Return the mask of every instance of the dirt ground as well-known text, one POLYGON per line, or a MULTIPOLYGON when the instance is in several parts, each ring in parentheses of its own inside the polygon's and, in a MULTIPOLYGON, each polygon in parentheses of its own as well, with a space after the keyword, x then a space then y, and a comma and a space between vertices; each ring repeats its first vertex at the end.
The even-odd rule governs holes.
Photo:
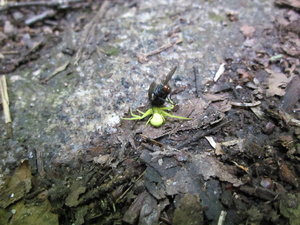
POLYGON ((1 86, 0 159, 0 224, 152 224, 178 225, 203 224, 300 224, 300 59, 300 4, 298 0, 250 1, 231 0, 225 3, 217 1, 152 1, 94 1, 71 0, 67 1, 0 1, 0 82, 1 86), (176 69, 168 84, 172 90, 163 105, 155 107, 148 90, 152 82, 163 83, 167 75, 176 65, 176 69), (149 122, 155 108, 166 118, 161 126, 153 127, 149 122), (149 110, 151 115, 143 119, 125 120, 143 112, 149 110))

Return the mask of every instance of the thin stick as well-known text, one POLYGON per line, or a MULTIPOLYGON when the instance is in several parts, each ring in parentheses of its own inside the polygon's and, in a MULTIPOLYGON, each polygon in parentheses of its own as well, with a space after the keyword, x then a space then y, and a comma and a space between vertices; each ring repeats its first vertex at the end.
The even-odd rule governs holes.
POLYGON ((45 84, 46 83, 51 79, 61 72, 65 70, 68 66, 70 62, 68 61, 61 66, 56 69, 55 70, 55 71, 46 78, 42 80, 41 81, 42 84, 45 84))
POLYGON ((67 0, 63 1, 39 1, 33 2, 35 1, 29 2, 8 2, 4 3, 4 4, 0 9, 0 11, 9 10, 7 9, 23 7, 40 6, 46 6, 51 7, 63 5, 74 3, 77 3, 84 2, 84 0, 67 0))
POLYGON ((230 104, 234 106, 245 107, 254 107, 259 105, 262 103, 259 101, 251 103, 244 103, 234 102, 230 102, 230 104))
POLYGON ((122 192, 122 194, 116 201, 116 203, 120 202, 128 192, 129 192, 136 182, 140 180, 145 173, 146 171, 146 169, 145 169, 134 182, 134 183, 129 186, 125 191, 123 194, 122 192))
POLYGON ((219 218, 218 223, 217 225, 223 225, 226 218, 227 212, 225 211, 221 211, 219 218))
POLYGON ((199 69, 201 69, 197 66, 193 66, 193 70, 195 78, 195 80, 196 94, 198 98, 202 98, 206 101, 207 101, 204 97, 202 93, 203 85, 201 79, 199 69))
POLYGON ((27 25, 31 25, 35 23, 43 20, 50 17, 54 16, 56 13, 56 11, 51 9, 46 11, 45 11, 40 14, 33 16, 25 21, 26 26, 27 25))
POLYGON ((157 54, 173 46, 174 45, 182 42, 182 39, 180 38, 175 41, 171 43, 164 45, 155 50, 148 53, 143 53, 137 54, 138 61, 141 63, 144 63, 150 60, 147 57, 157 54))
POLYGON ((5 123, 10 123, 11 121, 11 117, 9 107, 9 99, 7 90, 6 77, 5 75, 0 75, 0 86, 1 96, 3 107, 4 113, 5 123))

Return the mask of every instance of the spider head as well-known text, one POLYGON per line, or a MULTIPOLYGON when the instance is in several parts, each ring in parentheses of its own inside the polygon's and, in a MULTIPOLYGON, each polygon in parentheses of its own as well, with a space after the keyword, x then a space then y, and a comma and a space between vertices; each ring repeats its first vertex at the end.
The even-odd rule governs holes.
POLYGON ((159 113, 157 112, 156 111, 150 119, 150 122, 152 126, 156 127, 160 127, 165 121, 165 118, 159 113))

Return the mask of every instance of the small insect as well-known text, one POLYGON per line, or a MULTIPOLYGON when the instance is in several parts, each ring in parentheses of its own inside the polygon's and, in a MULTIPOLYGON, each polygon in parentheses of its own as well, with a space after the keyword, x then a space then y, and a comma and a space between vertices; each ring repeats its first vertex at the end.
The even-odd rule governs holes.
POLYGON ((170 86, 167 84, 175 72, 177 68, 177 66, 175 66, 168 74, 166 77, 165 81, 161 84, 157 85, 154 81, 150 86, 148 92, 148 97, 150 102, 152 106, 154 106, 158 107, 163 106, 166 100, 170 102, 170 99, 167 99, 169 94, 170 94, 171 90, 170 86))
POLYGON ((143 112, 139 110, 137 110, 141 115, 141 116, 134 114, 130 108, 130 110, 131 118, 123 118, 121 119, 128 120, 140 120, 148 116, 150 116, 150 117, 147 122, 146 125, 150 122, 151 125, 155 127, 160 127, 165 121, 165 117, 178 118, 176 119, 190 120, 190 118, 187 118, 173 115, 167 112, 168 111, 172 110, 174 108, 175 104, 168 96, 171 92, 171 88, 167 84, 176 70, 177 68, 178 67, 174 67, 168 74, 165 80, 162 84, 157 85, 154 81, 150 86, 148 92, 148 97, 151 104, 151 108, 150 108, 145 112, 143 112), (170 103, 172 105, 168 107, 163 106, 166 101, 170 103))

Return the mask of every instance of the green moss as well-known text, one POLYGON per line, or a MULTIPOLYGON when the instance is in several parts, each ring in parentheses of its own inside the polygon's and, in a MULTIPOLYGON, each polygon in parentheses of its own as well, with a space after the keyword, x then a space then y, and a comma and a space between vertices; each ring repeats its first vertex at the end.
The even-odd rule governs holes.
POLYGON ((209 12, 209 17, 212 21, 219 22, 223 21, 224 19, 224 17, 220 15, 213 12, 209 12))
POLYGON ((291 194, 287 194, 280 202, 280 213, 285 217, 289 219, 289 224, 292 225, 298 225, 300 220, 300 193, 299 193, 295 195, 291 194))
POLYGON ((104 46, 102 49, 105 55, 106 54, 108 56, 117 56, 119 53, 119 49, 113 46, 106 45, 108 46, 104 46))

